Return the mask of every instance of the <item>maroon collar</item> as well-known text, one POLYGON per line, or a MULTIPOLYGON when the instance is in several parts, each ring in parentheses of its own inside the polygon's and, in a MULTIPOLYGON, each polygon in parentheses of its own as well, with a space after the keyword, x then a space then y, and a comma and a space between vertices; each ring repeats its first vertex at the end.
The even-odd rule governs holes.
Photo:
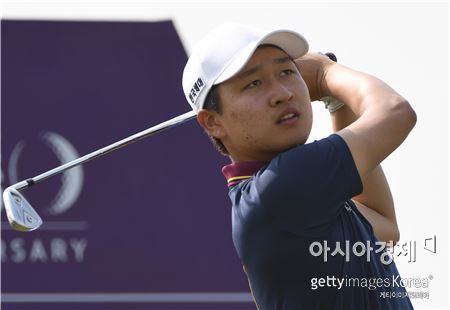
POLYGON ((234 163, 227 165, 222 168, 222 172, 227 180, 228 186, 230 188, 244 180, 251 178, 253 174, 268 164, 268 162, 260 161, 252 161, 250 162, 242 162, 234 163))

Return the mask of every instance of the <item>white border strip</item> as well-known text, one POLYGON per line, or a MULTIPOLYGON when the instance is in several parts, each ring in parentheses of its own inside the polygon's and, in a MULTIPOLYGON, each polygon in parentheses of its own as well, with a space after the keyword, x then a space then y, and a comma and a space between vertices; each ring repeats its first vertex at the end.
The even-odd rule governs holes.
POLYGON ((197 293, 60 293, 6 293, 1 295, 1 302, 4 303, 246 303, 253 302, 252 294, 248 293, 235 292, 231 293, 221 292, 210 293, 202 292, 197 293))

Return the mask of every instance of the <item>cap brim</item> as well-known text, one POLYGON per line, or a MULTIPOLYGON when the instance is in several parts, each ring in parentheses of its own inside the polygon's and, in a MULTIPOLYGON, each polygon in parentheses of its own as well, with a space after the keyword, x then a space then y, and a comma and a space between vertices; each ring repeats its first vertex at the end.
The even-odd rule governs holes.
POLYGON ((218 77, 214 83, 214 85, 221 83, 231 78, 239 72, 247 63, 257 48, 262 45, 267 44, 275 45, 285 51, 288 55, 294 59, 304 56, 308 52, 309 46, 305 38, 299 34, 295 32, 287 30, 279 30, 268 33, 259 40, 252 42, 239 52, 230 62, 218 77))

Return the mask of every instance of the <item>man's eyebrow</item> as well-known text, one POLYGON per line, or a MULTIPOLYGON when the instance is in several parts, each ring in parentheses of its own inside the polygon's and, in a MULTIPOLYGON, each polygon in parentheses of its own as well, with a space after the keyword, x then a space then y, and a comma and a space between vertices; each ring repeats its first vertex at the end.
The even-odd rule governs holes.
MULTIPOLYGON (((255 73, 262 68, 263 65, 257 65, 253 67, 242 72, 238 74, 238 78, 244 78, 249 76, 255 73)), ((279 57, 272 60, 272 63, 281 64, 292 61, 294 60, 289 56, 282 56, 284 57, 279 57)))
POLYGON ((284 63, 291 61, 293 61, 293 59, 289 56, 285 56, 283 57, 282 57, 274 59, 275 60, 272 62, 277 63, 281 64, 284 63))

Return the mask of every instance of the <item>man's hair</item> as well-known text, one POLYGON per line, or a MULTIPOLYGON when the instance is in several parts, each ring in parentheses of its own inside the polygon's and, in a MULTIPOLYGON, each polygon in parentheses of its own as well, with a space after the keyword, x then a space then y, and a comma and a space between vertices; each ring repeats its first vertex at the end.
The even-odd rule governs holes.
MULTIPOLYGON (((221 114, 221 110, 220 97, 218 91, 218 85, 214 85, 210 90, 206 97, 204 105, 204 109, 217 112, 219 114, 221 114)), ((225 146, 220 139, 218 139, 208 133, 207 133, 214 146, 217 150, 217 151, 223 155, 229 155, 229 153, 225 146)))

